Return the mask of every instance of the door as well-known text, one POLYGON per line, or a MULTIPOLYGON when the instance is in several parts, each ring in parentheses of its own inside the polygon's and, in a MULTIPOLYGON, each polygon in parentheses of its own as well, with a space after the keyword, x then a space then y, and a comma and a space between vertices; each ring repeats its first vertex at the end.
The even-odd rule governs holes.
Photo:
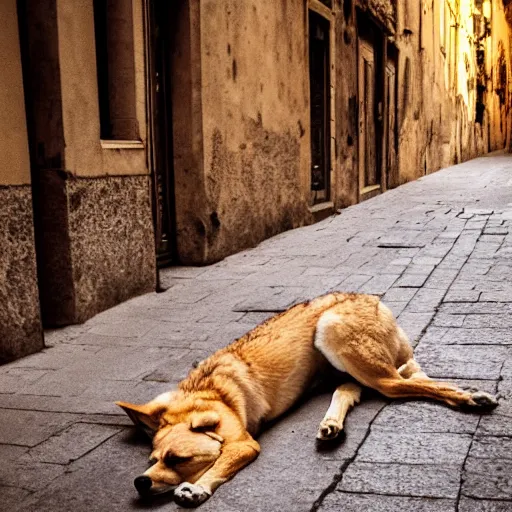
POLYGON ((364 194, 380 188, 380 173, 377 165, 376 140, 376 69, 375 48, 371 43, 361 38, 359 44, 358 88, 359 102, 359 146, 358 150, 359 162, 359 178, 360 194, 364 194))
POLYGON ((171 23, 171 15, 170 8, 172 3, 167 0, 154 0, 147 3, 148 37, 148 54, 149 94, 148 103, 150 115, 149 146, 149 157, 153 183, 153 207, 157 262, 159 267, 168 265, 174 261, 176 252, 173 157, 172 128, 170 55, 171 47, 170 31, 171 23))
POLYGON ((386 185, 390 188, 398 186, 398 172, 396 122, 396 65, 394 60, 388 60, 385 76, 386 77, 387 111, 387 115, 385 129, 386 166, 388 183, 386 185))
POLYGON ((309 62, 310 84, 311 134, 311 188, 313 204, 329 201, 330 175, 330 61, 329 57, 330 45, 330 22, 315 12, 309 11, 309 62))

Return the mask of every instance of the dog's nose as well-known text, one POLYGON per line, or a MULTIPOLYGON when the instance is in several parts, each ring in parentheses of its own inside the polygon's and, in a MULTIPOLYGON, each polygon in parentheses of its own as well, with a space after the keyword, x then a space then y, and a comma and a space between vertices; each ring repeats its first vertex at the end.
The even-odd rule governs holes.
POLYGON ((137 490, 141 495, 146 494, 148 493, 152 486, 152 481, 150 477, 145 475, 143 475, 135 478, 134 483, 134 485, 137 490))

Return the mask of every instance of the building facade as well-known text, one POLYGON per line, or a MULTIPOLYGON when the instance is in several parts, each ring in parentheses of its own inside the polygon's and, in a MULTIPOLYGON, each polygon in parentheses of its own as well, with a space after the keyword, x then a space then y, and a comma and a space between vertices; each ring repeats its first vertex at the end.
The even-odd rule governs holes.
POLYGON ((510 29, 502 0, 246 0, 5 0, 0 8, 0 54, 4 72, 0 76, 0 121, 4 138, 0 173, 0 361, 8 361, 43 348, 42 327, 78 323, 134 295, 157 289, 157 265, 211 263, 282 231, 304 225, 438 169, 510 145, 510 29))

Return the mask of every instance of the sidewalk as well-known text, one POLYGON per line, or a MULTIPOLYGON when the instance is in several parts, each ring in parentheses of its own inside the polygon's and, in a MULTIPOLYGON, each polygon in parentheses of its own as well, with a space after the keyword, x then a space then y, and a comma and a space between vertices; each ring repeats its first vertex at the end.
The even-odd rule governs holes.
POLYGON ((243 334, 273 313, 333 289, 379 294, 393 310, 416 348, 417 359, 431 377, 443 378, 501 395, 499 407, 490 415, 466 414, 427 401, 391 402, 371 393, 348 415, 345 442, 333 451, 316 451, 315 432, 330 402, 330 394, 318 395, 261 435, 262 455, 222 488, 199 510, 211 512, 334 511, 503 512, 512 510, 512 228, 512 155, 493 155, 458 165, 386 193, 314 225, 285 233, 209 267, 164 270, 162 279, 169 288, 165 293, 144 295, 96 316, 85 324, 47 333, 47 350, 0 368, 0 510, 41 512, 157 510, 178 510, 169 497, 148 504, 138 501, 132 479, 146 469, 150 448, 112 401, 143 402, 168 389, 185 376, 192 364, 243 334))

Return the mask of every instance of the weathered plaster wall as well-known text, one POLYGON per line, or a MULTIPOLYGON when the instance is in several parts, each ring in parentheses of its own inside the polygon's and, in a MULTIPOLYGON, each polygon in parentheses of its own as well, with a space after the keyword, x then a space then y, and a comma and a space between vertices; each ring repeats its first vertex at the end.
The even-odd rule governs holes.
POLYGON ((436 0, 431 3, 411 3, 404 0, 398 3, 396 43, 400 53, 399 72, 399 114, 400 182, 405 182, 450 165, 473 158, 490 150, 503 148, 510 136, 510 114, 506 107, 510 102, 510 98, 500 104, 499 96, 496 92, 498 45, 503 48, 507 69, 507 77, 511 76, 508 39, 510 31, 501 2, 493 2, 492 14, 486 13, 491 19, 491 36, 481 40, 486 56, 484 84, 486 84, 485 111, 482 124, 476 122, 478 70, 473 19, 473 3, 468 1, 457 3, 447 0, 436 0), (454 19, 448 19, 449 11, 454 12, 454 19), (458 29, 454 28, 456 18, 458 29), (446 2, 445 12, 441 11, 446 2))
MULTIPOLYGON (((60 67, 60 78, 62 93, 62 115, 65 142, 64 161, 66 170, 77 176, 127 175, 148 174, 144 146, 137 149, 103 149, 100 140, 100 125, 94 25, 93 0, 78 0, 71 2, 64 0, 57 0, 58 47, 60 67)), ((143 35, 142 2, 133 0, 134 59, 135 71, 135 98, 140 142, 146 145, 145 77, 143 35)))
POLYGON ((7 0, 0 3, 0 131, 2 135, 0 169, 0 185, 17 185, 30 183, 30 171, 23 88, 16 5, 16 0, 7 0))
POLYGON ((490 71, 492 90, 489 95, 491 131, 490 136, 491 150, 501 149, 510 145, 511 135, 511 112, 512 92, 510 46, 510 29, 506 17, 505 9, 501 1, 493 1, 492 6, 491 20, 493 33, 496 37, 492 37, 491 62, 492 67, 490 71), (505 65, 505 74, 501 67, 505 65))
POLYGON ((278 232, 301 225, 309 220, 308 202, 310 173, 309 166, 309 124, 308 49, 305 35, 307 27, 306 12, 303 0, 289 0, 285 2, 239 2, 232 0, 221 2, 209 0, 200 3, 201 31, 201 91, 205 204, 195 220, 196 235, 205 240, 204 262, 216 260, 240 249, 254 244, 278 232))
POLYGON ((336 52, 337 56, 334 68, 336 75, 335 101, 336 139, 335 179, 333 181, 333 197, 336 209, 358 203, 359 183, 357 161, 358 116, 357 83, 357 35, 355 3, 347 0, 343 4, 343 8, 335 10, 336 14, 335 24, 336 44, 336 52))

